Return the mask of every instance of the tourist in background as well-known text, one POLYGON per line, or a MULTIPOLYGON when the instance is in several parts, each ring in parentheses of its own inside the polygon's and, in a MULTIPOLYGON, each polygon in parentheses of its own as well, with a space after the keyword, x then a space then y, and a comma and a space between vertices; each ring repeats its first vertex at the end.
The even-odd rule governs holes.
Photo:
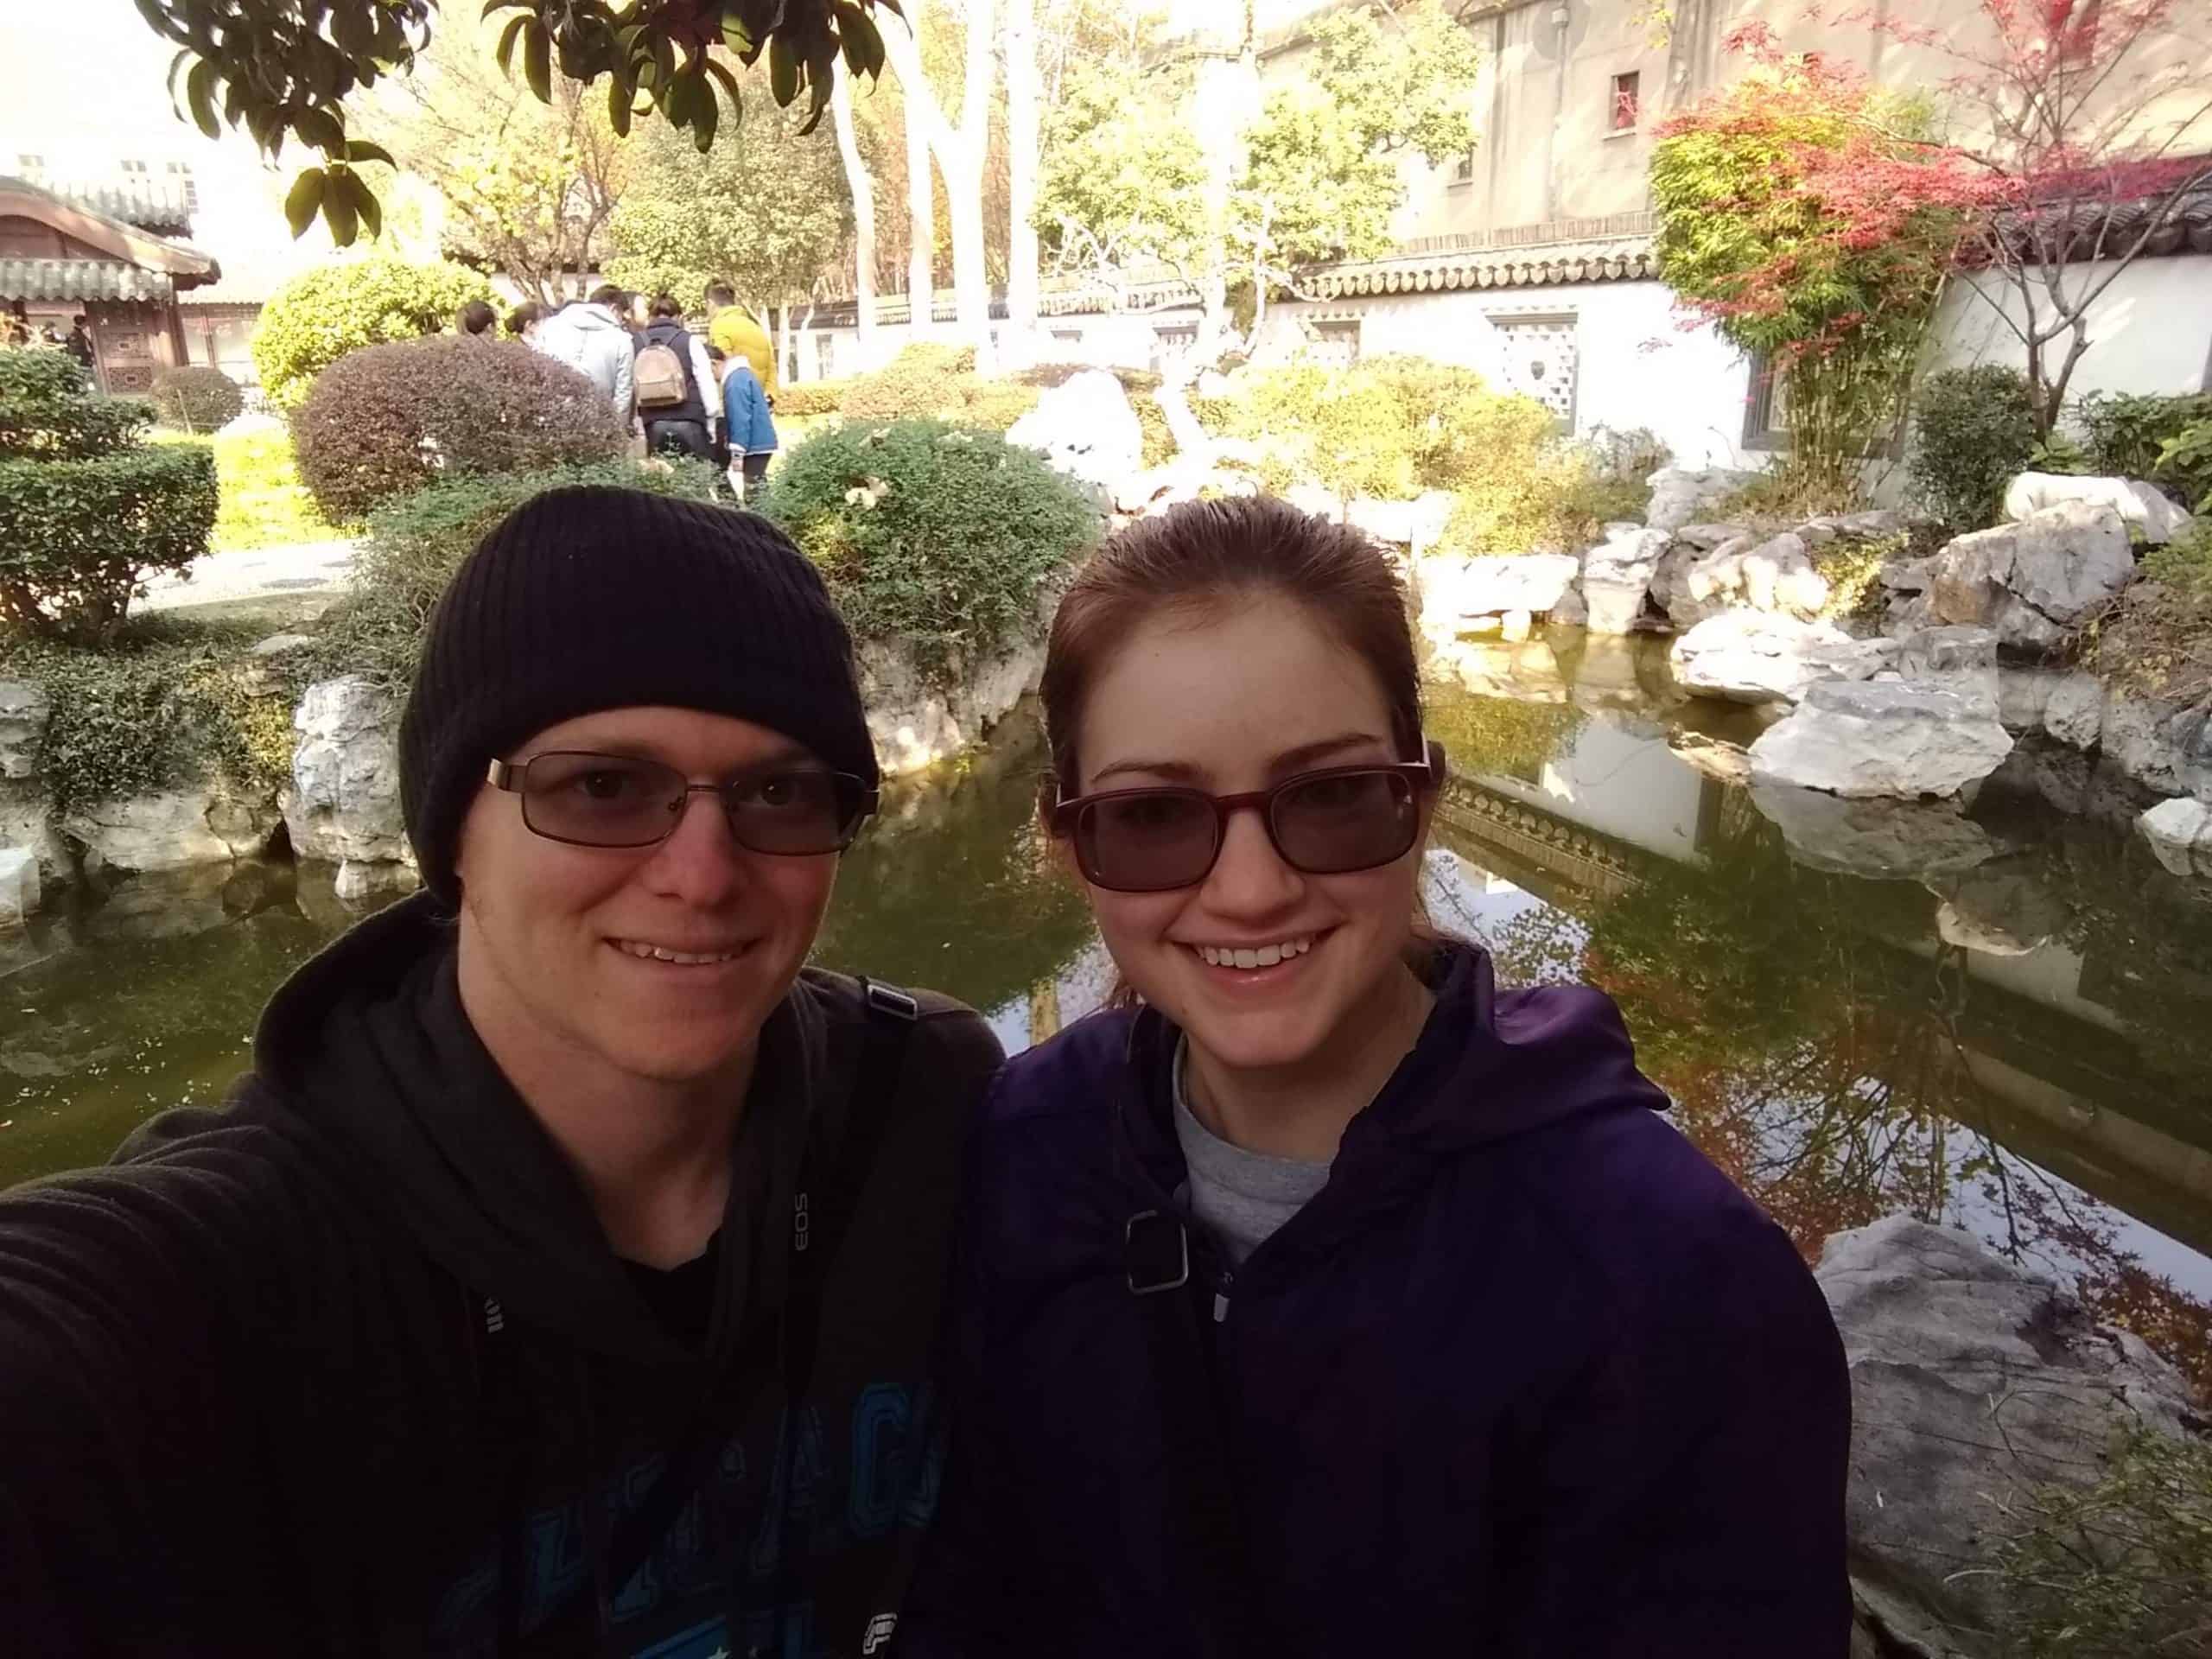
POLYGON ((648 323, 639 338, 632 385, 649 454, 677 452, 710 461, 715 459, 721 414, 713 369, 703 342, 685 327, 681 304, 665 292, 651 302, 648 323))
POLYGON ((1385 556, 1359 533, 1264 498, 1192 502, 1127 529, 1079 571, 1052 624, 1041 688, 1052 767, 1039 811, 1057 855, 1081 881, 1131 998, 1076 1024, 1007 1066, 972 1136, 951 1316, 953 1448, 942 1516, 899 1637, 906 1659, 1052 1653, 1065 1658, 1481 1654, 1490 1659, 1844 1659, 1852 1632, 1843 1522, 1851 1401, 1842 1347, 1820 1291, 1785 1233, 1665 1119, 1612 1001, 1586 986, 1499 988, 1487 951, 1418 925, 1424 844, 1444 777, 1442 751, 1425 738, 1405 598, 1385 556))
POLYGON ((490 336, 497 323, 497 314, 491 304, 482 299, 471 299, 461 307, 456 319, 457 331, 461 336, 480 338, 490 336))
POLYGON ((622 289, 610 283, 595 289, 588 301, 569 302, 541 321, 537 348, 578 370, 606 395, 625 431, 632 429, 634 419, 632 378, 636 346, 621 317, 627 301, 622 289))
POLYGON ((767 397, 747 362, 741 357, 731 356, 724 359, 721 397, 732 484, 744 502, 757 502, 779 442, 767 397))
POLYGON ((737 302, 734 289, 728 283, 715 283, 707 289, 709 340, 730 359, 741 359, 747 363, 771 403, 779 383, 773 346, 768 333, 747 308, 737 302))
POLYGON ((511 312, 506 322, 507 332, 510 336, 534 347, 538 346, 540 328, 549 311, 542 302, 532 300, 524 302, 511 312))
POLYGON ((80 365, 89 372, 93 369, 96 355, 93 343, 87 329, 87 318, 83 315, 73 316, 71 331, 65 342, 66 347, 80 365))

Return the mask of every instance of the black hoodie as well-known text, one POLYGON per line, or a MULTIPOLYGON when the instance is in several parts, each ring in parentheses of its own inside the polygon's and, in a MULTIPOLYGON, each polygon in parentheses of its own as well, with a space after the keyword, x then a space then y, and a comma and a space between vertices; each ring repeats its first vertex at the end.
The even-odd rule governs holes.
POLYGON ((803 1409, 785 1411, 786 1307, 798 1175, 842 1143, 854 1106, 866 1004, 855 981, 807 970, 765 1028, 712 1271, 718 1276, 704 1342, 688 1344, 656 1318, 634 1274, 612 1253, 580 1183, 474 1035, 454 990, 453 938, 419 897, 361 924, 294 976, 264 1014, 251 1072, 223 1109, 169 1112, 131 1137, 110 1166, 24 1185, 0 1198, 0 1621, 16 1650, 45 1654, 328 1654, 865 1652, 894 1564, 935 1503, 938 1439, 925 1381, 942 1283, 961 1122, 1001 1056, 981 1019, 948 999, 923 996, 877 1153, 823 1294, 803 1409), (608 1583, 609 1542, 705 1419, 734 1418, 696 1493, 628 1583, 608 1583))

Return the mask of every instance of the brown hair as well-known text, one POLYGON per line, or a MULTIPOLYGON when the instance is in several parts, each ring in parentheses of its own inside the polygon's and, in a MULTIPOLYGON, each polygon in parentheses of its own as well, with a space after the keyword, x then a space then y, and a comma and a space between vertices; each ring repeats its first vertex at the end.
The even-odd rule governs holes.
POLYGON ((1040 689, 1055 778, 1070 791, 1081 788, 1075 742, 1088 693, 1105 662, 1145 620, 1165 611, 1196 612, 1235 599, 1277 594, 1302 605, 1374 674, 1390 710, 1393 742, 1405 759, 1421 758, 1419 673, 1402 588, 1385 556, 1361 531, 1303 513, 1279 499, 1262 496, 1186 502, 1118 532, 1083 569, 1059 605, 1052 624, 1040 689))

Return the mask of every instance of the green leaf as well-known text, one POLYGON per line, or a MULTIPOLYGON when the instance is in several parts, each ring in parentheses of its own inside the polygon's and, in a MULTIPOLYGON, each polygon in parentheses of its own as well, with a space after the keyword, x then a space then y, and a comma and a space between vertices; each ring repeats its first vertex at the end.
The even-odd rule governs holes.
POLYGON ((534 20, 532 15, 525 14, 510 20, 504 28, 495 48, 495 60, 503 74, 512 76, 512 60, 514 44, 524 29, 531 25, 534 20))
POLYGON ((610 124, 618 137, 627 137, 630 131, 633 105, 634 89, 619 68, 609 74, 607 112, 610 124))
POLYGON ((712 148, 719 118, 720 106, 712 89, 698 79, 689 82, 696 90, 693 101, 696 107, 693 120, 695 146, 701 154, 708 153, 712 148))
POLYGON ((532 92, 542 103, 550 105, 551 101, 550 76, 550 33, 541 22, 532 20, 525 39, 525 78, 532 92))
POLYGON ((707 73, 714 77, 729 100, 732 116, 742 121, 743 102, 741 87, 734 75, 723 64, 710 59, 706 65, 707 73))
POLYGON ((222 130, 213 101, 213 88, 216 71, 214 65, 203 60, 194 66, 187 80, 188 97, 194 121, 205 135, 212 138, 218 137, 222 130))
POLYGON ((340 247, 351 246, 358 232, 358 208, 350 187, 351 174, 334 173, 330 175, 331 187, 323 189, 321 205, 322 215, 335 244, 340 247))
POLYGON ((366 181, 356 174, 349 172, 346 176, 346 184, 359 213, 359 219, 372 238, 380 238, 382 228, 381 203, 366 181))
POLYGON ((314 221, 322 206, 327 175, 321 168, 312 168, 302 171, 296 180, 286 199, 285 207, 286 218, 296 238, 302 236, 314 221))
POLYGON ((397 164, 389 151, 379 143, 367 141, 353 141, 347 143, 346 159, 352 163, 378 162, 396 168, 397 164))
POLYGON ((308 143, 334 159, 343 156, 347 145, 341 121, 327 111, 309 106, 296 111, 291 121, 292 130, 305 142, 308 143))
POLYGON ((534 12, 536 9, 533 0, 486 0, 480 15, 480 20, 487 19, 496 11, 511 7, 521 7, 534 12))
POLYGON ((754 38, 741 19, 734 14, 726 13, 721 20, 721 38, 727 49, 742 59, 757 50, 754 38))
POLYGON ((768 52, 770 65, 772 92, 779 105, 788 106, 796 99, 800 85, 799 65, 785 36, 779 34, 772 38, 768 52))

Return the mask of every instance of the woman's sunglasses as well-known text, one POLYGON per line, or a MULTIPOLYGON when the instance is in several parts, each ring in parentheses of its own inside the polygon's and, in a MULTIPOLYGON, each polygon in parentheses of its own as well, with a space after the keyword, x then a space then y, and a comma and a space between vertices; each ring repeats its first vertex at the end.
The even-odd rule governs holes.
POLYGON ((1274 849, 1289 867, 1309 874, 1346 874, 1389 864, 1413 849, 1420 832, 1419 796, 1440 785, 1446 774, 1441 747, 1430 743, 1427 761, 1328 768, 1294 776, 1263 791, 1216 797, 1194 788, 1162 786, 1111 791, 1058 801, 1048 808, 1052 833, 1071 838, 1078 868, 1090 884, 1113 892, 1147 893, 1194 886, 1205 880, 1218 859, 1230 813, 1247 809, 1259 811, 1274 849))
POLYGON ((641 758, 582 752, 547 752, 516 766, 494 759, 487 772, 493 786, 520 795, 524 824, 540 836, 571 844, 605 849, 638 849, 658 844, 674 834, 690 794, 702 792, 719 796, 734 840, 754 853, 804 856, 836 852, 847 848, 877 804, 876 791, 855 775, 802 767, 754 772, 722 784, 695 785, 674 767, 641 758))

